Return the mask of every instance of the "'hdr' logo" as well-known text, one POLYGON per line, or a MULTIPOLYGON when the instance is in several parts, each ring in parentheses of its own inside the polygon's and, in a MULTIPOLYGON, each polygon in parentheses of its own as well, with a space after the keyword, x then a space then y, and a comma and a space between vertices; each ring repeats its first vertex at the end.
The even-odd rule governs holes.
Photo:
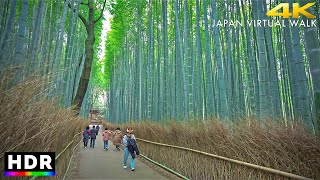
POLYGON ((55 153, 53 152, 5 152, 5 155, 4 176, 55 176, 55 153))
POLYGON ((284 18, 288 18, 291 16, 294 18, 299 18, 299 15, 300 13, 309 18, 315 18, 317 17, 306 11, 306 9, 307 9, 315 4, 316 3, 308 3, 300 8, 299 3, 293 3, 292 9, 292 13, 290 13, 289 7, 289 3, 281 3, 269 11, 268 11, 266 15, 269 16, 279 16, 284 18), (283 8, 283 12, 278 12, 279 9, 283 8))

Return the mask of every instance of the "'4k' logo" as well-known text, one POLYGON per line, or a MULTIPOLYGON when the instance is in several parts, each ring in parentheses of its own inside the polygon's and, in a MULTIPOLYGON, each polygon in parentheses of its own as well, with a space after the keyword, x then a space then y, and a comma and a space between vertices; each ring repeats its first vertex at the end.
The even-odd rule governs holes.
POLYGON ((292 12, 291 14, 289 8, 289 3, 281 3, 269 11, 267 12, 267 16, 281 16, 284 18, 288 18, 291 16, 294 18, 299 18, 299 15, 300 13, 309 18, 315 18, 317 17, 306 11, 306 9, 307 9, 315 4, 316 3, 308 3, 300 8, 299 3, 293 3, 292 12), (283 8, 283 12, 278 12, 279 9, 283 8))

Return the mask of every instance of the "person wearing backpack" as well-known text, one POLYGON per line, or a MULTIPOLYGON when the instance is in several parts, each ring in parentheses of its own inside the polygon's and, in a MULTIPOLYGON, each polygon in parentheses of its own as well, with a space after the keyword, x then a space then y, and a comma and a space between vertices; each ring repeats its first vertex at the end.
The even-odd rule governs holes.
POLYGON ((111 131, 109 130, 108 129, 106 126, 105 130, 102 135, 103 136, 104 146, 104 150, 108 150, 108 142, 110 139, 111 131))
POLYGON ((135 156, 135 152, 138 156, 139 155, 139 151, 136 143, 136 139, 133 133, 133 129, 131 127, 127 128, 127 133, 123 138, 124 151, 124 155, 123 168, 126 169, 127 167, 127 160, 130 153, 130 165, 131 171, 134 171, 135 169, 135 161, 134 163, 135 156))
POLYGON ((90 147, 94 148, 96 136, 96 130, 94 125, 92 129, 91 128, 90 142, 90 147))
POLYGON ((84 148, 87 148, 87 146, 90 136, 89 126, 87 126, 83 132, 83 136, 84 148))
POLYGON ((138 155, 140 154, 139 151, 136 141, 136 140, 133 135, 133 138, 129 136, 128 137, 127 144, 129 152, 131 156, 130 157, 130 163, 131 171, 134 171, 135 169, 135 164, 134 160, 136 156, 134 155, 138 155))

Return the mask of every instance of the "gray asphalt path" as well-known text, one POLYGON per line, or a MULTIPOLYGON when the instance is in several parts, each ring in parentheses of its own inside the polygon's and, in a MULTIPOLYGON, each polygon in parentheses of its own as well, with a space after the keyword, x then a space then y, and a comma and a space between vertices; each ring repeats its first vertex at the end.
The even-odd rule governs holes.
MULTIPOLYGON (((137 159, 135 159, 135 171, 131 171, 129 166, 130 162, 128 157, 128 168, 124 170, 122 166, 123 160, 123 151, 116 151, 111 141, 109 141, 109 150, 105 151, 103 148, 102 132, 100 131, 98 136, 97 136, 95 148, 89 148, 91 147, 84 148, 82 143, 79 147, 80 149, 80 164, 78 165, 79 169, 79 173, 77 179, 167 179, 137 159)), ((90 143, 89 141, 88 147, 90 143)))

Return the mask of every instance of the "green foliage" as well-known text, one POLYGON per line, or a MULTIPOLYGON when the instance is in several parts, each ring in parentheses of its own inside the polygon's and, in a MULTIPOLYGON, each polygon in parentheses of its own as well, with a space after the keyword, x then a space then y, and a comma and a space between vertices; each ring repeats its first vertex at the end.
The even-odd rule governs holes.
MULTIPOLYGON (((289 70, 288 55, 293 55, 290 50, 296 46, 287 47, 283 46, 290 40, 285 38, 282 27, 263 28, 247 25, 246 20, 269 19, 260 9, 264 11, 276 3, 271 0, 271 5, 262 0, 249 1, 243 0, 228 1, 216 0, 199 1, 199 9, 196 14, 196 0, 176 0, 172 1, 152 0, 148 1, 138 0, 119 0, 113 2, 110 12, 114 15, 111 24, 111 30, 107 37, 104 65, 105 70, 103 75, 106 79, 110 97, 108 118, 117 122, 150 118, 156 120, 167 118, 176 118, 182 111, 185 116, 205 119, 210 116, 230 120, 240 116, 253 116, 258 117, 262 120, 269 117, 277 119, 283 117, 285 123, 297 118, 292 112, 299 108, 293 102, 298 100, 302 102, 306 97, 292 96, 295 85, 290 79, 297 72, 289 70), (246 25, 235 27, 225 27, 217 25, 218 19, 221 23, 226 19, 233 22, 239 21, 246 25), (262 111, 271 112, 263 115, 262 111), (138 8, 140 3, 141 15, 138 8), (187 8, 183 7, 187 1, 187 8), (153 13, 151 21, 150 11, 153 13), (125 115, 118 114, 125 111, 125 115), (259 9, 254 3, 258 3, 259 9), (164 24, 163 18, 167 19, 164 24), (149 26, 152 21, 153 26, 149 26)), ((295 39, 300 45, 302 53, 305 57, 304 40, 295 39)), ((305 125, 310 125, 310 115, 303 117, 305 125)), ((301 68, 297 74, 303 75, 309 67, 301 68)), ((312 90, 311 85, 298 86, 312 90)), ((295 32, 290 27, 289 32, 295 32)), ((300 58, 301 64, 305 61, 300 58)), ((310 111, 306 104, 305 109, 310 111)), ((298 82, 306 81, 302 79, 298 82)))
POLYGON ((136 14, 135 9, 136 11, 136 0, 118 0, 116 3, 112 4, 112 8, 110 11, 113 16, 112 20, 111 21, 111 31, 108 33, 106 45, 106 53, 104 62, 105 66, 105 78, 109 79, 112 67, 116 65, 116 59, 119 57, 120 53, 120 49, 123 48, 123 43, 124 45, 126 35, 134 34, 135 30, 135 28, 131 28, 129 27, 134 27, 135 19, 134 15, 136 14))
MULTIPOLYGON (((102 88, 106 87, 107 85, 107 81, 104 77, 104 73, 103 68, 104 64, 103 63, 103 59, 99 59, 99 57, 98 56, 101 51, 100 46, 102 39, 101 41, 101 37, 103 26, 103 18, 105 17, 102 17, 101 20, 96 23, 94 31, 95 35, 95 39, 94 48, 95 49, 94 58, 92 66, 91 82, 90 82, 93 88, 97 87, 102 88)), ((96 10, 94 15, 96 20, 98 18, 101 12, 101 10, 96 10)), ((96 3, 96 7, 98 5, 102 7, 104 1, 102 0, 101 0, 96 3)))

